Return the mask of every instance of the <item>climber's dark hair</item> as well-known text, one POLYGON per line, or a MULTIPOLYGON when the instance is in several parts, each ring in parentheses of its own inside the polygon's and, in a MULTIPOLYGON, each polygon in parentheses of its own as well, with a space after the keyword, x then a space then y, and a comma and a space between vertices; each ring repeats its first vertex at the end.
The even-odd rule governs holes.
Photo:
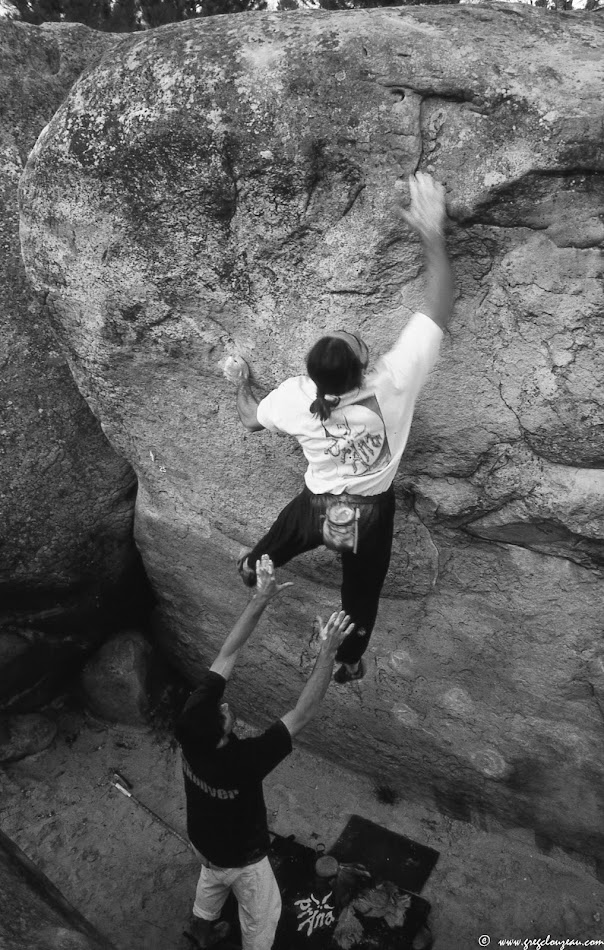
POLYGON ((319 339, 307 354, 306 361, 307 373, 317 387, 317 397, 310 406, 310 411, 324 421, 329 418, 331 412, 339 403, 339 398, 326 400, 326 396, 338 397, 360 386, 362 381, 365 366, 349 344, 339 337, 326 336, 319 339))

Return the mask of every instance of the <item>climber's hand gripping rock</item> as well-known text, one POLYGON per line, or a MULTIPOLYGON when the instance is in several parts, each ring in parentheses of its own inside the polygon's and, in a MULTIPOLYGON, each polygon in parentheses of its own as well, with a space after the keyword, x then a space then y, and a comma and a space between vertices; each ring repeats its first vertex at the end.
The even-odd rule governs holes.
POLYGON ((228 357, 225 363, 223 371, 225 377, 231 382, 237 384, 249 379, 250 373, 249 366, 243 357, 237 355, 228 357))
POLYGON ((426 173, 418 172, 409 177, 409 186, 411 203, 408 209, 401 211, 402 216, 409 226, 415 230, 424 242, 430 242, 437 238, 443 238, 446 218, 445 188, 426 173))

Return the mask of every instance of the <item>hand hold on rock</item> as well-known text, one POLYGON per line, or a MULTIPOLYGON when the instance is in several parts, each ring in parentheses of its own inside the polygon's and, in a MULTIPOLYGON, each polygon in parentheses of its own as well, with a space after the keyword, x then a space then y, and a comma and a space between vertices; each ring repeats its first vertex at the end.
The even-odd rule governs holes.
POLYGON ((229 356, 225 362, 223 370, 224 375, 230 382, 238 384, 241 381, 249 378, 249 367, 246 361, 239 355, 229 356))

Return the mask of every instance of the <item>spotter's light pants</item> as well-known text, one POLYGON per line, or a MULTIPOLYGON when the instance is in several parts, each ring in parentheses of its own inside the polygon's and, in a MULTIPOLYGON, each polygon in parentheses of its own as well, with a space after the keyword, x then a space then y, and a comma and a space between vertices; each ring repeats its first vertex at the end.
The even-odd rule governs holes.
POLYGON ((265 857, 256 863, 241 868, 221 868, 208 862, 202 866, 196 892, 193 915, 208 921, 218 920, 223 906, 231 890, 237 899, 239 907, 239 919, 242 936, 242 950, 271 950, 280 916, 282 904, 278 886, 269 859, 265 857))

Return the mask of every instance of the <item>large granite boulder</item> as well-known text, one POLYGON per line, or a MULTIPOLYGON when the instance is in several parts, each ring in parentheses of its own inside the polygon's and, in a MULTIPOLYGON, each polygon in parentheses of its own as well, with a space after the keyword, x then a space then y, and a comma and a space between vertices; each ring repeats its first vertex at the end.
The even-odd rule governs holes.
POLYGON ((18 183, 30 149, 81 73, 120 38, 97 33, 75 24, 40 28, 0 18, 0 334, 0 704, 18 701, 36 705, 52 692, 53 670, 65 668, 71 655, 84 653, 104 635, 92 618, 109 590, 114 598, 116 587, 126 577, 134 558, 132 526, 136 480, 130 465, 116 454, 75 385, 46 318, 44 296, 33 291, 26 278, 19 246, 18 183))
MULTIPOLYGON (((253 542, 301 485, 302 454, 291 440, 242 431, 222 368, 227 355, 238 349, 251 361, 260 392, 299 372, 310 343, 328 328, 361 330, 375 356, 386 349, 423 294, 421 251, 396 210, 410 173, 420 166, 446 183, 451 221, 449 240, 459 288, 456 310, 438 367, 422 397, 396 488, 398 511, 393 561, 362 685, 331 689, 322 714, 304 736, 316 749, 411 795, 433 800, 458 817, 532 827, 539 838, 604 859, 604 726, 601 713, 604 403, 602 314, 604 25, 594 15, 563 15, 505 4, 499 7, 419 7, 338 13, 252 14, 190 22, 125 39, 80 81, 36 144, 22 181, 22 246, 28 274, 43 293, 74 377, 117 451, 129 459, 139 479, 135 535, 160 601, 158 626, 165 649, 192 680, 215 653, 245 600, 233 564, 240 545, 253 542)), ((264 722, 291 707, 301 688, 313 613, 338 606, 338 567, 330 553, 319 552, 289 565, 296 586, 272 609, 242 659, 235 685, 241 714, 264 722)))

